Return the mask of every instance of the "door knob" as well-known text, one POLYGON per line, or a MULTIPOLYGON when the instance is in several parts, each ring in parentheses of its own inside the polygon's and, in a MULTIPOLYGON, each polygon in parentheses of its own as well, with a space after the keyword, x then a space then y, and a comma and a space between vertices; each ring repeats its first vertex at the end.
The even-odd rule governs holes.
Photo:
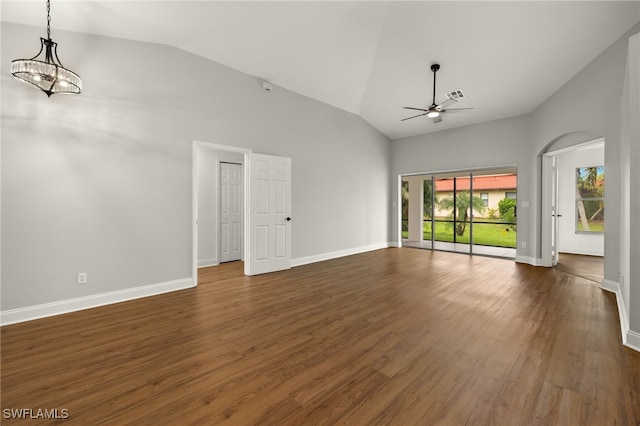
POLYGON ((291 217, 287 217, 286 219, 287 221, 291 221, 292 220, 291 217))

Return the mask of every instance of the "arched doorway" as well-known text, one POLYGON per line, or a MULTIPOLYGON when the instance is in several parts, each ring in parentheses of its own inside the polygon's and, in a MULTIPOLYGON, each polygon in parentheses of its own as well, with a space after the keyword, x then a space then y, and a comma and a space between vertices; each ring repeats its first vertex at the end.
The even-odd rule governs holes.
MULTIPOLYGON (((560 136, 551 142, 540 152, 541 177, 541 204, 540 217, 542 266, 552 267, 558 264, 561 252, 579 255, 589 255, 602 256, 601 265, 604 255, 604 228, 584 229, 580 224, 586 222, 584 207, 585 203, 580 196, 576 174, 583 168, 604 170, 604 141, 602 137, 585 132, 574 132, 560 136), (596 158, 596 160, 583 160, 585 159, 596 158)), ((588 278, 600 281, 603 277, 603 272, 591 271, 588 278)), ((574 260, 580 262, 586 258, 574 257, 574 260)), ((603 211, 590 216, 603 215, 603 211)), ((564 254, 565 260, 570 255, 564 254)))

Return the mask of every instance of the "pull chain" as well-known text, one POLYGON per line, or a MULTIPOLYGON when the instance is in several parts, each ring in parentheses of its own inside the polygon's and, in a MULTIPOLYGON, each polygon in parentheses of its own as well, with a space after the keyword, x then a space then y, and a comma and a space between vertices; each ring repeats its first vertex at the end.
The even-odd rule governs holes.
POLYGON ((50 20, 51 22, 50 11, 50 0, 47 0, 47 33, 48 39, 51 39, 50 20))

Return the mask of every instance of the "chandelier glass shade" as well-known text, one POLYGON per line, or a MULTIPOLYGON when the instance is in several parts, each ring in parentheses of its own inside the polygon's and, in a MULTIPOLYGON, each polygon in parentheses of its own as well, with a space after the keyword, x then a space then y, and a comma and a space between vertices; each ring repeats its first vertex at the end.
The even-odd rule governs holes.
POLYGON ((57 44, 51 39, 50 24, 50 2, 47 0, 47 39, 40 37, 41 45, 40 50, 37 55, 30 59, 16 59, 11 62, 11 74, 16 78, 32 85, 43 91, 49 98, 52 94, 61 93, 81 93, 82 87, 82 81, 80 77, 72 71, 65 68, 60 61, 57 54, 57 44))

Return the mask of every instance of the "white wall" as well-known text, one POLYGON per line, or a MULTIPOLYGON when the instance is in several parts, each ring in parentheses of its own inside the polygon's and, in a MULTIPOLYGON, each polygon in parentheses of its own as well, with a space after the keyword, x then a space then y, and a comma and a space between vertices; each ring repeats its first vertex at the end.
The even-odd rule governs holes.
MULTIPOLYGON (((517 255, 527 257, 529 250, 521 248, 521 242, 527 242, 531 240, 529 225, 529 209, 521 207, 523 201, 529 200, 530 194, 527 183, 531 174, 529 157, 526 148, 528 141, 527 120, 522 117, 515 117, 439 132, 395 140, 392 144, 391 186, 394 201, 397 196, 397 175, 404 174, 472 169, 501 166, 516 166, 518 174, 518 208, 517 255)), ((392 205, 392 221, 398 221, 398 206, 392 205)), ((397 239, 397 226, 393 228, 392 238, 397 239)), ((433 126, 430 120, 425 120, 425 126, 433 126)))
POLYGON ((242 154, 215 150, 199 146, 197 148, 198 204, 198 267, 212 266, 219 264, 219 190, 220 162, 229 162, 243 164, 244 159, 242 154))
POLYGON ((79 96, 46 95, 11 78, 9 61, 32 53, 43 28, 2 22, 1 35, 3 41, 0 71, 2 94, 2 311, 178 280, 192 280, 192 141, 197 140, 252 149, 256 152, 293 158, 292 257, 298 259, 383 245, 388 241, 389 140, 357 116, 275 86, 272 92, 262 90, 261 80, 172 47, 61 31, 55 31, 64 64, 84 78, 84 92, 79 96), (88 272, 89 284, 76 285, 76 273, 88 272))
MULTIPOLYGON (((564 152, 557 155, 558 177, 558 193, 559 197, 558 208, 558 213, 562 215, 559 219, 558 245, 560 253, 567 253, 602 256, 604 255, 604 233, 576 233, 576 168, 583 167, 599 166, 604 165, 604 146, 600 144, 596 146, 564 152)), ((608 207, 604 213, 607 214, 608 207)))
POLYGON ((621 230, 620 285, 629 316, 629 322, 628 343, 640 349, 640 223, 638 219, 640 211, 640 33, 630 38, 629 42, 624 91, 621 104, 622 121, 621 172, 623 177, 622 194, 622 209, 620 218, 621 230))

